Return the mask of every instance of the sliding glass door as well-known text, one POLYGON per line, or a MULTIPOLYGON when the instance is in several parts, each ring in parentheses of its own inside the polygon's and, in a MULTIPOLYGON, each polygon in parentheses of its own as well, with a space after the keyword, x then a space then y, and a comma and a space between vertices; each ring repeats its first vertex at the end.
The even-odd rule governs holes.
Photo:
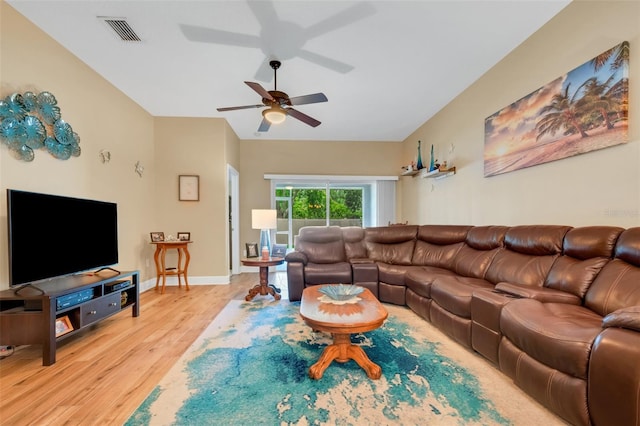
POLYGON ((271 179, 272 197, 272 205, 277 210, 278 226, 276 233, 276 243, 285 244, 290 248, 294 245, 294 237, 303 226, 355 226, 368 227, 384 225, 395 222, 395 183, 397 177, 373 176, 367 177, 361 176, 265 175, 265 179, 271 179))

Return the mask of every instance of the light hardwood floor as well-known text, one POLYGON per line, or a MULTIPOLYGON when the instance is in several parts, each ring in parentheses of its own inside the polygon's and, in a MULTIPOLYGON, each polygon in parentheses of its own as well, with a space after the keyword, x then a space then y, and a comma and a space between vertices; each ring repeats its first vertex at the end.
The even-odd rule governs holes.
MULTIPOLYGON (((188 292, 175 286, 167 287, 164 296, 151 289, 141 294, 140 317, 132 318, 130 308, 105 320, 90 329, 66 340, 58 347, 55 365, 42 367, 42 347, 38 345, 18 347, 14 354, 0 361, 0 425, 121 425, 153 389, 165 374, 229 301, 233 299, 244 299, 249 289, 259 281, 258 273, 244 273, 232 277, 230 285, 192 286, 188 292)), ((270 282, 282 289, 282 297, 286 299, 286 272, 269 273, 270 282)))

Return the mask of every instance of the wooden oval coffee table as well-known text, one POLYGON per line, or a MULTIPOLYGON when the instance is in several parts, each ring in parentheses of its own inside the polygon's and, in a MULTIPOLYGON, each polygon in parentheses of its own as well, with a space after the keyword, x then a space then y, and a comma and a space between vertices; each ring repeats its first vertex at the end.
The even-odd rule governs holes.
POLYGON ((388 315, 386 310, 369 290, 365 288, 363 292, 357 296, 361 299, 355 303, 336 304, 323 302, 319 300, 323 295, 319 290, 323 285, 317 285, 303 289, 300 307, 300 314, 305 323, 315 330, 331 333, 333 337, 333 343, 325 348, 319 359, 309 370, 309 376, 314 379, 320 379, 326 369, 334 360, 343 363, 353 360, 364 369, 370 379, 380 379, 382 371, 380 367, 369 359, 365 352, 360 346, 352 344, 350 334, 371 331, 382 326, 388 315))

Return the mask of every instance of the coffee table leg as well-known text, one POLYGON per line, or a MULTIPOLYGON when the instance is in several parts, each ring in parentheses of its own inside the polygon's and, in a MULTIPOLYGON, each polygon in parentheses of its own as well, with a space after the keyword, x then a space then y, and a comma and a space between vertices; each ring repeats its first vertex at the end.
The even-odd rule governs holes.
POLYGON ((380 367, 371 361, 361 347, 351 343, 350 334, 333 334, 333 344, 326 347, 323 352, 318 361, 309 368, 309 376, 313 379, 320 379, 326 369, 334 360, 343 363, 352 359, 362 368, 364 369, 368 377, 372 379, 380 379, 382 371, 380 367))

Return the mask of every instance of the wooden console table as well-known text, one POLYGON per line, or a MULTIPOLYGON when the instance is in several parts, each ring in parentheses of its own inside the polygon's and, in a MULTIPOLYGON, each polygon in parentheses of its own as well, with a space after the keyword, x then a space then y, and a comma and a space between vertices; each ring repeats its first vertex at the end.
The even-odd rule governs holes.
POLYGON ((188 244, 192 243, 192 241, 163 241, 159 242, 151 242, 157 246, 154 254, 154 258, 157 276, 155 289, 158 290, 160 279, 162 279, 161 294, 164 294, 167 276, 178 276, 178 286, 181 287, 181 277, 184 278, 186 289, 188 292, 189 288, 187 276, 188 276, 188 268, 190 260, 190 255, 188 249, 188 244), (165 261, 166 253, 168 249, 176 249, 178 252, 178 263, 176 268, 167 268, 165 261))

